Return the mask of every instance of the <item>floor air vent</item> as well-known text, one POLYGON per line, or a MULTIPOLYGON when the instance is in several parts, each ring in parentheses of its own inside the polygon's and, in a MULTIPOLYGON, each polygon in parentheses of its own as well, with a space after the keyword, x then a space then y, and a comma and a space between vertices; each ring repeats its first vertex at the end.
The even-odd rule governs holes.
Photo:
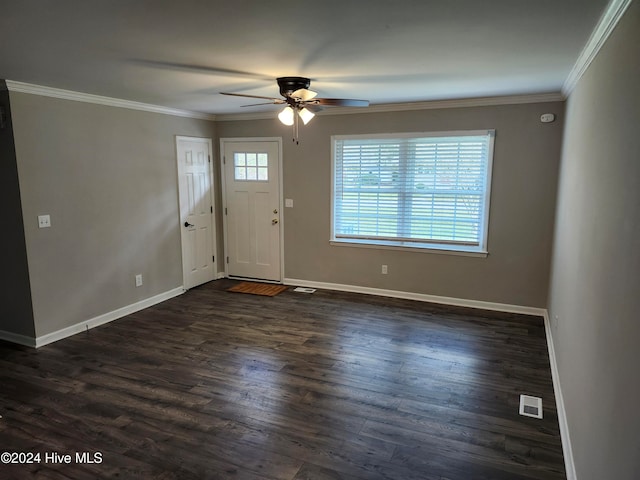
POLYGON ((313 288, 301 287, 296 287, 294 290, 294 292, 305 293, 313 293, 317 290, 313 288))
POLYGON ((520 415, 541 419, 543 418, 542 407, 542 398, 525 395, 520 395, 520 402, 519 411, 520 415))

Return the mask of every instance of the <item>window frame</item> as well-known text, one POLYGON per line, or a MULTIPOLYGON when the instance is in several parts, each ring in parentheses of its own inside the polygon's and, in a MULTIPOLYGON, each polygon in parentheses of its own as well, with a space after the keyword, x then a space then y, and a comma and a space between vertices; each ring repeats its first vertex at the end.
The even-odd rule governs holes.
POLYGON ((266 156, 268 161, 268 155, 264 152, 235 152, 232 161, 233 165, 234 181, 239 182, 262 182, 264 183, 269 182, 269 174, 268 176, 269 166, 267 162, 264 166, 260 164, 261 156, 266 156), (249 165, 249 155, 255 155, 255 165, 249 165), (244 155, 243 165, 238 165, 238 155, 244 155), (256 178, 250 178, 249 173, 251 168, 255 169, 256 178), (241 179, 238 175, 238 169, 244 171, 245 177, 241 179), (266 174, 266 178, 260 178, 260 172, 264 172, 266 174))
POLYGON ((477 130, 439 131, 435 132, 408 132, 375 134, 335 135, 331 136, 331 199, 330 222, 330 245, 383 249, 387 249, 470 256, 486 257, 488 253, 488 243, 490 203, 494 150, 495 129, 477 130), (471 137, 474 136, 488 136, 485 178, 485 188, 483 198, 483 210, 480 224, 481 228, 478 245, 468 245, 437 240, 415 241, 381 239, 371 238, 355 238, 336 236, 336 192, 337 180, 336 176, 338 155, 337 156, 338 142, 345 140, 363 140, 416 139, 435 137, 471 137))

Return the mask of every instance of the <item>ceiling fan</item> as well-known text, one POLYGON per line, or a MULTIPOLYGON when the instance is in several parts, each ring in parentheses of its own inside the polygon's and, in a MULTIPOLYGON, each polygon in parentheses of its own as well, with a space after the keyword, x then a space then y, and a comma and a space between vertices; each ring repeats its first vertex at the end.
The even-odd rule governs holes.
POLYGON ((270 101, 242 106, 244 107, 273 104, 287 105, 278 115, 279 120, 285 125, 294 126, 294 141, 298 144, 298 117, 302 120, 305 125, 314 117, 316 112, 327 106, 366 107, 370 104, 367 100, 324 98, 316 98, 317 93, 308 89, 310 85, 310 79, 305 77, 289 76, 276 78, 282 98, 279 98, 235 93, 219 92, 224 95, 263 99, 270 101))

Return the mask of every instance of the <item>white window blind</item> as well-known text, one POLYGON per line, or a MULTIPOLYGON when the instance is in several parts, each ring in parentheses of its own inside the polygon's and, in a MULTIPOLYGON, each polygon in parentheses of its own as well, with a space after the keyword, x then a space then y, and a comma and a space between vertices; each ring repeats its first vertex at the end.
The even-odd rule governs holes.
POLYGON ((450 134, 423 134, 391 135, 374 138, 367 136, 346 136, 334 137, 333 240, 433 248, 446 245, 448 249, 485 250, 493 139, 493 131, 477 132, 457 132, 450 134))

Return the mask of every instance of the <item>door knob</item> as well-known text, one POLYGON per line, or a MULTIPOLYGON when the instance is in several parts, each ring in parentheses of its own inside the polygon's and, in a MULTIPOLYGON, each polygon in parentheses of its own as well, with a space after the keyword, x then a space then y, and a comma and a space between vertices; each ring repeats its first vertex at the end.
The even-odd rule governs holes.
POLYGON ((194 225, 189 223, 188 221, 185 221, 184 226, 187 227, 193 227, 194 225))
POLYGON ((278 219, 272 219, 272 225, 276 225, 278 223, 278 219))

